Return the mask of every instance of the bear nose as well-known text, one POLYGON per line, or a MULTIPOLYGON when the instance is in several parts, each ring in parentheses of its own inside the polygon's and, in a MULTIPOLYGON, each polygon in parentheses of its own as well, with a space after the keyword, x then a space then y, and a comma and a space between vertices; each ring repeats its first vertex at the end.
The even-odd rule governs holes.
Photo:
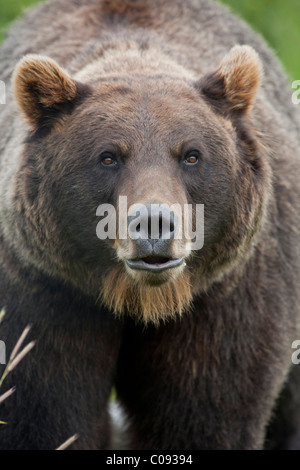
POLYGON ((136 242, 136 246, 139 256, 158 255, 170 255, 171 242, 174 238, 176 230, 176 217, 174 213, 167 204, 159 203, 150 203, 148 204, 139 204, 135 205, 133 213, 128 216, 128 229, 130 237, 136 242))

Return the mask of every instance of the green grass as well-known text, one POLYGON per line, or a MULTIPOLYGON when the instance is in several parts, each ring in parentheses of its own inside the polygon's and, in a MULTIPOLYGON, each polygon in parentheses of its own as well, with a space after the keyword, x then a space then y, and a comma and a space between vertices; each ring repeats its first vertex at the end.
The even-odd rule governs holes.
MULTIPOLYGON (((300 0, 220 0, 225 4, 242 17, 256 30, 262 34, 281 60, 284 65, 287 72, 292 80, 300 79, 300 0)), ((3 38, 5 29, 8 28, 13 19, 19 16, 24 9, 36 3, 41 0, 0 0, 0 42, 3 38)))
POLYGON ((262 34, 284 65, 287 72, 292 80, 300 79, 300 0, 295 0, 222 0, 223 3, 229 6, 231 10, 246 20, 254 29, 262 34))
POLYGON ((35 4, 41 0, 0 0, 0 43, 2 39, 3 41, 5 31, 9 26, 14 19, 21 15, 24 10, 25 9, 35 4))

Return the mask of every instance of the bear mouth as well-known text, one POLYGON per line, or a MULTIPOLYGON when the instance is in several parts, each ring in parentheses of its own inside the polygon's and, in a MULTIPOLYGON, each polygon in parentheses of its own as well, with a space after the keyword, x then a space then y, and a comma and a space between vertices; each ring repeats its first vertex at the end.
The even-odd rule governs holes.
POLYGON ((127 265, 132 269, 150 271, 155 273, 159 273, 164 271, 170 269, 180 266, 183 262, 185 258, 180 258, 176 259, 164 257, 152 256, 138 259, 134 259, 126 260, 127 265))

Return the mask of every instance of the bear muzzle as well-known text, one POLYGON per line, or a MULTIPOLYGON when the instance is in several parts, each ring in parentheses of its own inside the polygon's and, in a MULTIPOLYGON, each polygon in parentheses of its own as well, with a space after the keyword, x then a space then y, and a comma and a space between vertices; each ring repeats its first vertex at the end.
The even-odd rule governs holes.
POLYGON ((153 256, 155 257, 148 257, 140 259, 132 260, 127 260, 126 262, 128 266, 132 269, 139 270, 143 270, 150 271, 154 273, 160 273, 169 269, 178 267, 184 263, 184 259, 183 257, 176 259, 162 258, 153 256))
POLYGON ((141 204, 135 206, 135 213, 128 216, 128 230, 130 237, 133 241, 135 254, 133 258, 126 260, 126 264, 130 269, 142 271, 148 271, 159 274, 167 270, 175 268, 184 263, 184 257, 174 257, 173 251, 174 239, 177 228, 178 218, 167 204, 141 204))

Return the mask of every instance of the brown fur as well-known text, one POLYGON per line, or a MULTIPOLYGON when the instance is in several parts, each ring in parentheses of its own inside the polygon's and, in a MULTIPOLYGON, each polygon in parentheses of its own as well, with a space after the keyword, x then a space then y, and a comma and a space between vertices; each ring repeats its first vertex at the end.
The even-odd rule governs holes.
POLYGON ((56 107, 74 100, 77 94, 77 89, 75 81, 53 60, 46 57, 35 55, 28 55, 22 59, 16 67, 13 79, 15 95, 19 105, 30 124, 36 129, 40 121, 44 114, 44 109, 56 107))
POLYGON ((256 95, 262 79, 263 67, 258 55, 250 46, 235 46, 223 60, 217 72, 224 81, 225 87, 225 94, 231 105, 231 109, 235 110, 242 109, 246 111, 250 108, 256 95))
POLYGON ((115 315, 120 315, 129 314, 137 321, 146 324, 151 323, 157 325, 161 322, 165 322, 187 313, 191 305, 192 295, 189 280, 187 273, 174 280, 160 286, 153 286, 143 285, 138 281, 132 280, 122 266, 111 270, 104 278, 100 298, 115 315))
POLYGON ((290 448, 300 446, 299 370, 291 364, 291 344, 300 334, 300 244, 300 185, 299 176, 300 120, 285 77, 274 56, 260 38, 218 4, 210 0, 50 0, 28 14, 11 32, 0 49, 0 79, 7 82, 8 105, 0 107, 0 307, 5 306, 7 313, 0 330, 9 351, 28 322, 37 345, 7 380, 7 387, 17 384, 17 392, 2 404, 0 417, 10 424, 0 428, 0 449, 53 449, 75 432, 81 433, 74 447, 81 449, 111 448, 111 427, 107 409, 112 386, 129 415, 128 440, 129 449, 165 450, 290 448), (111 203, 119 216, 118 197, 128 196, 128 204, 153 203, 204 204, 204 247, 192 251, 189 235, 177 239, 99 240, 96 235, 98 205, 111 203), (181 263, 156 273, 149 264, 164 264, 166 259, 181 263), (108 152, 114 165, 107 167, 101 163, 108 152), (192 166, 188 160, 191 154, 197 157, 192 166))
POLYGON ((223 59, 220 65, 216 71, 207 74, 200 79, 198 86, 205 96, 209 98, 210 103, 217 109, 226 114, 229 111, 240 111, 244 113, 250 111, 262 80, 263 76, 263 67, 260 59, 257 53, 249 46, 235 46, 223 59))
POLYGON ((147 2, 142 2, 134 0, 115 0, 117 1, 104 0, 101 5, 102 12, 107 15, 111 16, 112 15, 117 15, 121 17, 127 17, 134 18, 137 22, 139 18, 133 16, 139 14, 144 17, 152 11, 147 2))

